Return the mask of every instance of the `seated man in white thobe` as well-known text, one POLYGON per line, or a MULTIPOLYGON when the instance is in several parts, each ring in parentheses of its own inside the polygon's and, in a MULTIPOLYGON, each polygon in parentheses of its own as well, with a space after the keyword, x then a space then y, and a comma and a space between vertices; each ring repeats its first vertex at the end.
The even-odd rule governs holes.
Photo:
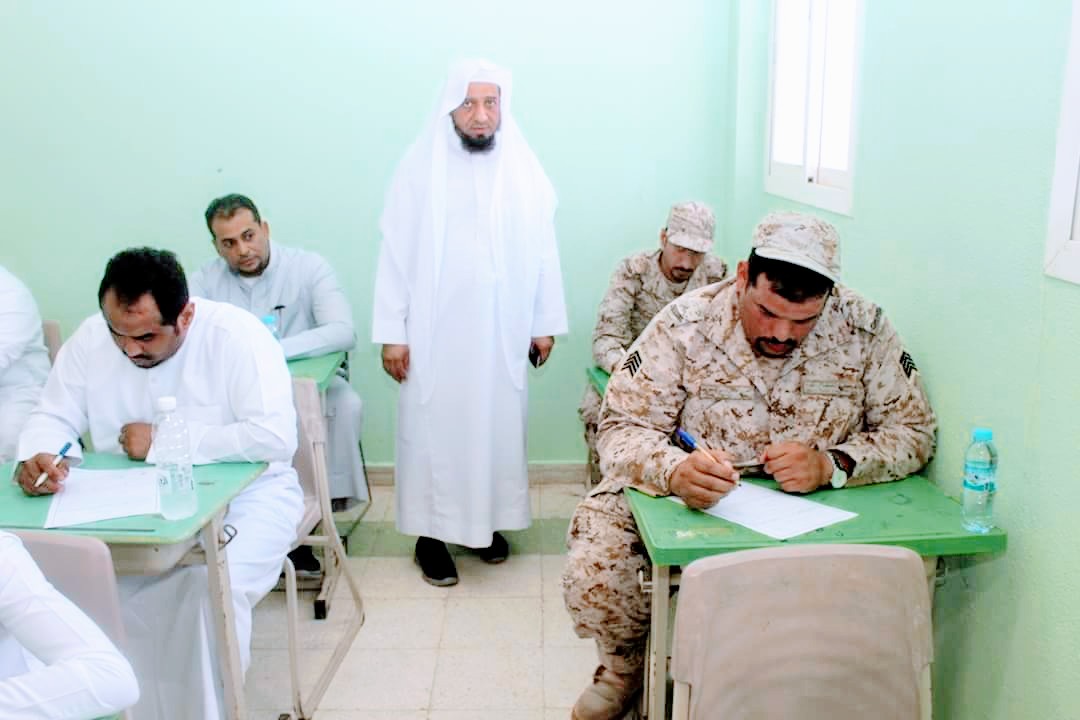
POLYGON ((28 416, 35 406, 50 369, 48 354, 43 340, 42 321, 36 304, 28 288, 17 278, 4 268, 0 266, 0 464, 14 459, 19 432, 28 416))
MULTIPOLYGON (((189 298, 185 274, 172 252, 142 248, 123 251, 109 261, 98 294, 100 312, 88 318, 62 347, 38 405, 19 438, 17 481, 28 494, 54 493, 62 487, 68 464, 81 460, 78 444, 58 467, 53 454, 68 441, 88 433, 96 453, 123 453, 133 459, 154 462, 151 426, 158 397, 174 396, 190 430, 192 463, 268 462, 268 469, 230 502, 224 521, 237 531, 226 549, 242 670, 249 666, 252 608, 276 583, 285 555, 295 540, 304 500, 291 462, 297 446, 297 425, 289 375, 281 348, 254 315, 228 304, 189 298), (43 471, 48 477, 39 488, 34 482, 43 471)), ((214 720, 222 716, 223 695, 205 566, 176 568, 161 576, 120 577, 120 594, 130 656, 143 693, 134 714, 140 720, 163 718, 214 720)))
POLYGON ((45 579, 21 541, 9 532, 0 532, 0 718, 21 718, 31 720, 92 720, 132 706, 138 698, 138 687, 131 665, 98 626, 45 579), (27 662, 26 654, 43 664, 27 662))
POLYGON ((48 582, 18 537, 6 532, 0 532, 0 717, 30 720, 89 720, 118 712, 134 704, 139 696, 139 689, 130 664, 96 624, 48 582))

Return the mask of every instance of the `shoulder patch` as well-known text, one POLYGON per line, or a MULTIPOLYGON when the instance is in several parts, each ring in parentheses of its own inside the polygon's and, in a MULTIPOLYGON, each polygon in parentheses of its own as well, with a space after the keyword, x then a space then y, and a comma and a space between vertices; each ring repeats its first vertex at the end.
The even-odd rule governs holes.
POLYGON ((912 373, 913 372, 917 371, 917 367, 911 355, 904 349, 900 357, 899 363, 908 378, 910 378, 912 373))
POLYGON ((628 371, 631 377, 635 376, 641 365, 641 358, 640 353, 635 349, 631 354, 626 357, 621 367, 622 371, 628 371))

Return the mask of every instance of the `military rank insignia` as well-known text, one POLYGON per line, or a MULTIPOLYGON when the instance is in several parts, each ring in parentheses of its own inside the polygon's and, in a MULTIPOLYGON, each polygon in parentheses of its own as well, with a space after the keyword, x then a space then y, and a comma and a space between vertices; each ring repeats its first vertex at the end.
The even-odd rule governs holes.
POLYGON ((621 367, 621 369, 630 372, 631 377, 635 376, 641 365, 641 356, 637 350, 628 355, 621 367))
POLYGON ((913 371, 917 371, 917 367, 911 355, 906 350, 901 353, 899 362, 907 377, 910 378, 913 371))

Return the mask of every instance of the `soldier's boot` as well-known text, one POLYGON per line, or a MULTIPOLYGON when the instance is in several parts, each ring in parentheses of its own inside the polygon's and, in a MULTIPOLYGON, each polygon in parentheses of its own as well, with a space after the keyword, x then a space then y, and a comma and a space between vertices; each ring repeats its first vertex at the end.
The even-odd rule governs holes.
POLYGON ((617 720, 623 717, 630 708, 641 686, 641 674, 620 675, 600 665, 595 672, 592 684, 584 690, 573 707, 571 715, 571 720, 617 720))

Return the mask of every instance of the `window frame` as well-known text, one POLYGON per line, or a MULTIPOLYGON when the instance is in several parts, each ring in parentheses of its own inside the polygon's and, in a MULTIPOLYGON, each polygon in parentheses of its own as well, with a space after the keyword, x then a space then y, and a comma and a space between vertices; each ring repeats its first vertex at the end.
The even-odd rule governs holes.
POLYGON ((1080 0, 1073 0, 1068 49, 1064 75, 1060 116, 1056 142, 1055 163, 1051 189, 1044 263, 1044 271, 1049 276, 1074 283, 1080 284, 1080 0))
MULTIPOLYGON (((776 28, 778 0, 772 0, 772 13, 770 17, 768 53, 768 67, 769 73, 767 103, 764 178, 765 192, 846 216, 852 216, 853 194, 858 126, 857 120, 859 103, 864 32, 864 0, 855 0, 854 59, 848 145, 848 168, 846 172, 817 168, 818 177, 829 176, 833 184, 822 184, 808 180, 814 174, 806 156, 808 144, 804 138, 804 163, 800 165, 773 163, 773 115, 775 99, 776 69, 776 28)), ((821 125, 822 102, 811 98, 811 88, 807 87, 807 108, 806 127, 821 125), (810 119, 810 110, 813 106, 819 115, 814 121, 810 119)), ((810 57, 811 67, 816 62, 819 68, 824 60, 810 57)), ((813 37, 808 40, 808 48, 813 46, 813 37)), ((824 0, 810 0, 811 6, 824 0)))

